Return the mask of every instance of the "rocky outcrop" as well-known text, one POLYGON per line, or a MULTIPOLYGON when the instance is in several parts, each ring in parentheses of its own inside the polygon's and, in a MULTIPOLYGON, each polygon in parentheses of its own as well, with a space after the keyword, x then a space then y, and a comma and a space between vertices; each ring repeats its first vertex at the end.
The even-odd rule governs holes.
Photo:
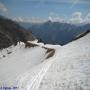
POLYGON ((73 40, 76 40, 85 36, 89 33, 90 33, 90 30, 86 30, 88 31, 85 31, 75 37, 73 40))
POLYGON ((19 25, 19 24, 11 20, 4 17, 0 16, 0 49, 5 48, 11 45, 16 45, 18 41, 19 43, 20 41, 26 43, 27 41, 31 41, 35 39, 35 38, 30 31, 26 30, 20 26, 19 25))

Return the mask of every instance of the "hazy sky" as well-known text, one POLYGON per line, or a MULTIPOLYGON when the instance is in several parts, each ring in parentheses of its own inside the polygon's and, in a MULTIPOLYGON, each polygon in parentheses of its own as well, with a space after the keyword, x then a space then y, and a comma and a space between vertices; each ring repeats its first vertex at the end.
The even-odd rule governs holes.
POLYGON ((87 16, 90 12, 90 0, 0 0, 0 14, 5 15, 9 17, 21 17, 23 18, 28 17, 28 18, 30 17, 35 18, 33 17, 37 18, 41 18, 46 19, 52 17, 57 17, 64 18, 68 19, 69 18, 74 16, 72 15, 76 13, 76 16, 79 15, 78 17, 80 20, 81 16, 83 18, 87 16))

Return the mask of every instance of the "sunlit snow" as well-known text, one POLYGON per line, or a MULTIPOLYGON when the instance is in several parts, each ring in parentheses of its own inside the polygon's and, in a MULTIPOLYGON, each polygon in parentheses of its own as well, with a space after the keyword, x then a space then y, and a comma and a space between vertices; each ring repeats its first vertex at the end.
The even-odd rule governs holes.
POLYGON ((39 45, 39 46, 32 48, 24 48, 24 44, 18 44, 17 46, 8 48, 12 53, 11 54, 7 54, 7 50, 6 49, 1 51, 0 54, 0 85, 12 86, 15 85, 19 87, 19 90, 90 90, 90 34, 89 34, 84 37, 80 39, 70 43, 64 46, 54 45, 45 45, 41 43, 33 42, 31 42, 39 45), (46 51, 42 46, 55 49, 55 55, 52 57, 48 59, 46 59, 46 51), (3 54, 5 54, 5 57, 3 57, 3 54))

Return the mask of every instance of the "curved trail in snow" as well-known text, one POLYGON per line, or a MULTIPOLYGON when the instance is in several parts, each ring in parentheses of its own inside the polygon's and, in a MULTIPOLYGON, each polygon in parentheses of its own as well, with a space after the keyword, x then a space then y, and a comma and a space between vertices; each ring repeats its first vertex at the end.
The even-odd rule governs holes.
POLYGON ((34 77, 33 78, 31 85, 29 83, 28 87, 29 86, 27 90, 38 90, 38 88, 43 77, 51 65, 53 61, 49 61, 51 62, 47 62, 36 76, 34 77))
POLYGON ((35 67, 35 70, 32 69, 31 71, 26 72, 26 74, 23 75, 21 75, 21 78, 19 82, 19 87, 20 87, 20 90, 38 90, 39 86, 45 74, 45 75, 49 68, 50 68, 51 65, 51 66, 54 60, 56 59, 56 56, 55 55, 57 54, 55 53, 55 55, 53 56, 53 59, 52 58, 47 59, 45 62, 42 63, 40 65, 35 67), (36 70, 37 68, 38 70, 36 70), (38 71, 39 70, 39 71, 38 71))

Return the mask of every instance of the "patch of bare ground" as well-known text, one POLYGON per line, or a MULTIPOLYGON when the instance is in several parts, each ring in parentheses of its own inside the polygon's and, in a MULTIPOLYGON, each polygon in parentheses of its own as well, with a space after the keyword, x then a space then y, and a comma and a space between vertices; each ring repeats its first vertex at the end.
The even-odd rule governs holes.
POLYGON ((44 47, 43 48, 47 50, 46 52, 47 56, 46 59, 53 57, 55 53, 55 49, 44 47))
POLYGON ((26 42, 25 44, 25 48, 37 47, 39 45, 31 43, 30 42, 26 42))
MULTIPOLYGON (((55 52, 55 49, 51 48, 43 47, 42 48, 46 49, 46 53, 47 55, 46 59, 47 59, 54 56, 55 52)), ((40 46, 39 45, 28 42, 25 43, 25 48, 29 48, 34 47, 40 46)))

